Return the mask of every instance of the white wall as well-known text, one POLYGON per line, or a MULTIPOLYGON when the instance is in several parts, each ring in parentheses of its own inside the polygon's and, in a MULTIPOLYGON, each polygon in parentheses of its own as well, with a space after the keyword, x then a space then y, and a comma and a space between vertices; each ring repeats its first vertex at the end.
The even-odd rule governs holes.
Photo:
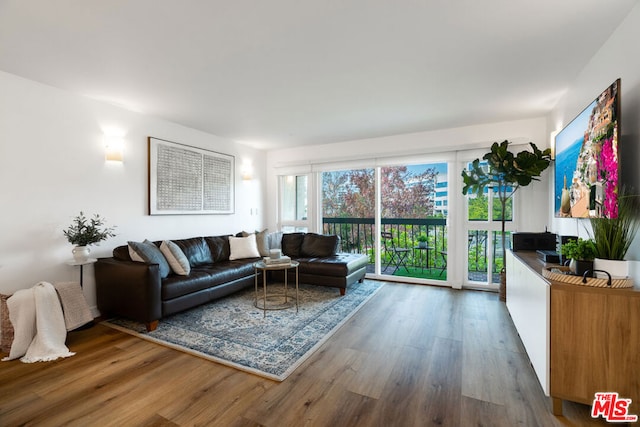
MULTIPOLYGON (((98 213, 106 218, 109 225, 115 225, 117 236, 92 247, 92 254, 99 257, 110 256, 112 248, 131 240, 184 238, 196 236, 234 233, 244 230, 263 229, 265 153, 216 136, 78 96, 0 71, 0 257, 0 293, 9 293, 32 286, 40 281, 79 281, 79 270, 64 263, 71 258, 72 247, 61 233, 81 210, 88 214, 98 213), (148 135, 236 156, 236 194, 235 215, 199 215, 147 216, 147 139, 148 135), (114 130, 122 133, 125 144, 123 164, 106 163, 103 136, 114 130), (253 162, 254 181, 241 181, 240 171, 244 158, 253 162)), ((91 306, 95 306, 95 289, 92 267, 85 269, 85 294, 91 306)))
MULTIPOLYGON (((638 42, 640 38, 640 4, 638 4, 601 48, 577 77, 568 92, 561 100, 550 116, 549 129, 558 131, 564 127, 590 103, 602 91, 617 79, 621 77, 621 121, 622 133, 619 145, 621 163, 622 182, 634 186, 636 191, 640 191, 640 121, 640 55, 638 55, 638 42)), ((554 232, 563 235, 587 236, 588 219, 552 219, 553 213, 549 212, 554 232)), ((640 261, 640 238, 636 238, 627 255, 627 259, 640 261)), ((549 187, 551 195, 553 190, 549 187)))

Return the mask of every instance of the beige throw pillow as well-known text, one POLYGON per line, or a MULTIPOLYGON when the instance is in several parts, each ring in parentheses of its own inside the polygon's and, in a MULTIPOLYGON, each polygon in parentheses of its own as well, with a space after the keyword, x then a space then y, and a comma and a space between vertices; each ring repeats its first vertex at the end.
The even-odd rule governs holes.
POLYGON ((190 266, 189 262, 181 248, 178 245, 171 241, 165 240, 160 244, 160 250, 165 257, 170 266, 174 273, 185 276, 190 274, 190 266))
POLYGON ((257 247, 256 238, 255 234, 251 234, 246 237, 239 237, 229 236, 230 251, 230 255, 229 260, 232 260, 248 258, 256 258, 261 257, 257 247))

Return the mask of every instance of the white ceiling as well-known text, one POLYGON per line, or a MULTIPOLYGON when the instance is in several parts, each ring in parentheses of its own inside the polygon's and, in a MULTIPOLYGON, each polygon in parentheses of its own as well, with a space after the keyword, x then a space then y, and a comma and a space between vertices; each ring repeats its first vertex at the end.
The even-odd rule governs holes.
POLYGON ((573 80, 638 1, 634 0, 182 0, 0 0, 0 70, 264 149, 341 141, 541 116, 551 110, 573 80))

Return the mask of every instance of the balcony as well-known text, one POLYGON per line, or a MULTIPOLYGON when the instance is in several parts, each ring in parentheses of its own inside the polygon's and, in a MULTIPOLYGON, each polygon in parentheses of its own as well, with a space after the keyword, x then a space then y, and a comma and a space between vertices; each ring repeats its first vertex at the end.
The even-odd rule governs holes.
MULTIPOLYGON (((393 237, 393 242, 381 240, 381 249, 382 273, 397 276, 446 281, 447 277, 448 246, 446 224, 446 218, 415 219, 411 218, 386 218, 381 220, 381 232, 389 232, 393 237), (392 260, 392 244, 397 248, 406 248, 404 263, 398 266, 392 260), (418 237, 422 235, 427 237, 426 248, 420 248, 418 237)), ((342 251, 365 254, 369 257, 369 272, 374 273, 375 255, 375 218, 323 218, 323 234, 336 234, 341 237, 342 251)), ((467 252, 468 256, 468 280, 482 282, 487 282, 487 262, 488 244, 492 245, 493 253, 500 254, 500 240, 495 234, 493 239, 489 239, 486 231, 474 231, 469 233, 467 252)), ((497 259, 492 277, 495 284, 500 280, 498 273, 503 264, 501 259, 497 259)))

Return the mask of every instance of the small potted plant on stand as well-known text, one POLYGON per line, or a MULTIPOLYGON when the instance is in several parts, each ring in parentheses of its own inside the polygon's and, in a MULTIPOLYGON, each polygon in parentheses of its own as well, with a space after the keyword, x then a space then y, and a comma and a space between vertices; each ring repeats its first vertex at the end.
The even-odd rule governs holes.
MULTIPOLYGON (((531 151, 524 150, 514 155, 508 149, 510 142, 506 140, 500 143, 494 142, 490 151, 481 158, 486 161, 486 165, 481 163, 480 159, 475 159, 468 170, 463 170, 462 174, 464 185, 462 190, 463 196, 473 192, 482 197, 485 188, 492 188, 498 197, 501 208, 501 231, 503 260, 506 260, 506 243, 505 228, 506 218, 504 214, 507 202, 519 188, 527 186, 533 181, 537 181, 542 172, 549 167, 551 160, 551 149, 539 150, 535 144, 530 141, 531 151)), ((501 301, 506 301, 506 271, 503 267, 501 274, 499 297, 501 301)))
POLYGON ((417 236, 418 246, 420 248, 427 248, 427 244, 428 238, 426 234, 424 233, 422 233, 417 236))
POLYGON ((562 254, 565 258, 570 259, 569 268, 572 274, 583 276, 586 271, 593 271, 593 261, 595 257, 596 250, 594 241, 590 239, 585 239, 579 238, 576 240, 572 240, 562 245, 561 250, 562 254))
POLYGON ((72 252, 75 260, 79 262, 84 261, 88 258, 90 251, 89 246, 100 242, 114 236, 114 227, 105 227, 105 220, 96 213, 93 218, 89 219, 85 217, 82 210, 79 215, 75 217, 73 222, 67 229, 62 232, 70 243, 76 245, 72 252))

